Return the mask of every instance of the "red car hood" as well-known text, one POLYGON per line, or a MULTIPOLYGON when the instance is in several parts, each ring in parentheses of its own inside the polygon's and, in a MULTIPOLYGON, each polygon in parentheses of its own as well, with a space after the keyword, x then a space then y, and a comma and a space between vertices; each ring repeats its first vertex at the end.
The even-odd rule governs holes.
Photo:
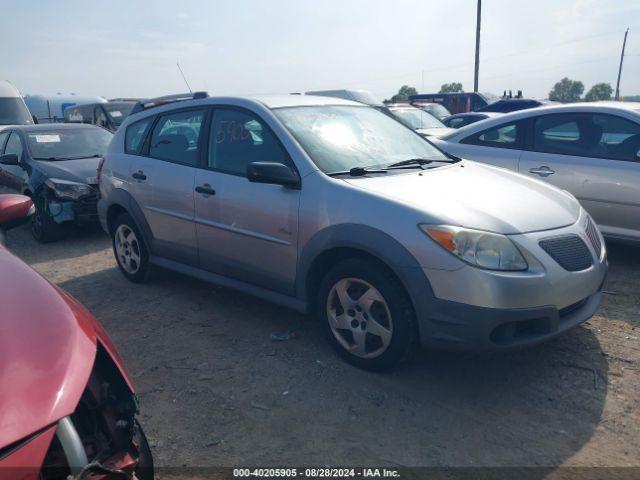
POLYGON ((118 367, 132 390, 130 379, 115 348, 101 326, 85 308, 68 294, 54 286, 0 245, 0 448, 22 439, 72 413, 80 399, 92 370, 98 341, 106 349, 118 367))

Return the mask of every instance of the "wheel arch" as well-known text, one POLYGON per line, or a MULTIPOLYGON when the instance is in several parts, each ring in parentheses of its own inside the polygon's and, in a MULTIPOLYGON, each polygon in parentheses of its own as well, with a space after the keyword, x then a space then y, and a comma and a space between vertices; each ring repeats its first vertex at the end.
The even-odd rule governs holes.
POLYGON ((103 214, 109 234, 113 233, 113 224, 115 220, 120 214, 125 213, 129 214, 134 220, 141 231, 145 242, 149 247, 152 245, 153 235, 141 207, 131 195, 130 193, 122 189, 114 189, 104 201, 105 205, 99 207, 99 214, 103 214))
POLYGON ((400 283, 408 294, 417 316, 422 310, 426 299, 433 297, 431 287, 417 260, 402 244, 386 233, 369 226, 354 224, 343 224, 326 228, 315 235, 302 250, 299 262, 296 289, 299 295, 306 302, 309 313, 314 310, 318 286, 326 272, 339 262, 349 258, 364 258, 389 271, 400 283))

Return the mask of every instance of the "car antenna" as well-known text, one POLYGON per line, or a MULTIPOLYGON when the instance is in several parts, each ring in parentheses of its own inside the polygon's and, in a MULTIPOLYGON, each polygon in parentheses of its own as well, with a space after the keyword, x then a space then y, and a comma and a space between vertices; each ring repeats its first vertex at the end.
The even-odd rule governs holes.
POLYGON ((179 63, 179 61, 176 62, 177 68, 178 68, 187 87, 190 93, 193 93, 191 88, 183 72, 179 63))

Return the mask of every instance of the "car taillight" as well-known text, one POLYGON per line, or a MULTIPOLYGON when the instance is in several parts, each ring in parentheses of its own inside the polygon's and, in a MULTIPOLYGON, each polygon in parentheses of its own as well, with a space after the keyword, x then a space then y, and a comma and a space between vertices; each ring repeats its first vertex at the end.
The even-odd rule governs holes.
POLYGON ((97 169, 97 177, 96 175, 97 183, 99 184, 102 171, 105 160, 106 159, 102 158, 99 163, 97 169))

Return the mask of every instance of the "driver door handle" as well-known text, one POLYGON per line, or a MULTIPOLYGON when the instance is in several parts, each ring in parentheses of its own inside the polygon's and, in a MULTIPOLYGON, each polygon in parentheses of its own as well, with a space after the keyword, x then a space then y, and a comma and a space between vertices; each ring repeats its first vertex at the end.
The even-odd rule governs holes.
POLYGON ((540 175, 538 176, 546 177, 555 173, 555 171, 550 168, 546 166, 542 166, 535 168, 531 168, 529 171, 530 173, 540 175))
POLYGON ((142 181, 147 179, 147 178, 143 171, 141 170, 138 171, 133 173, 132 176, 134 179, 142 181))
POLYGON ((196 192, 205 195, 215 195, 216 191, 208 184, 205 184, 201 186, 197 186, 195 189, 196 192))

